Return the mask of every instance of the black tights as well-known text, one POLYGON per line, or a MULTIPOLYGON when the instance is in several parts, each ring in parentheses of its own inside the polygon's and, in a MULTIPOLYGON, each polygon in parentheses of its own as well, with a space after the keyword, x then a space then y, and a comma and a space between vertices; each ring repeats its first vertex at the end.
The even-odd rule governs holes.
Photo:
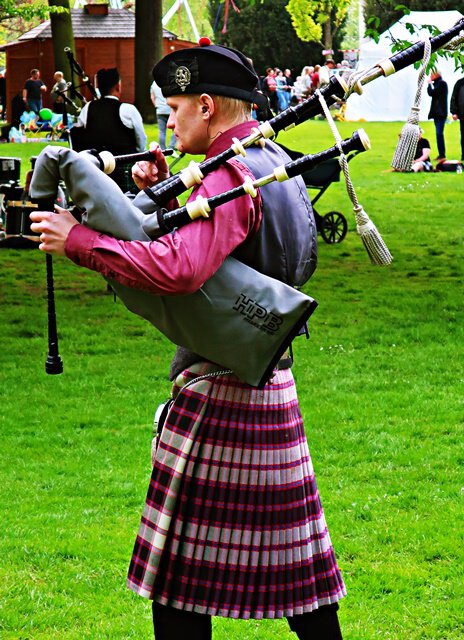
POLYGON ((312 612, 287 618, 291 630, 297 634, 299 640, 342 640, 342 635, 337 614, 338 604, 333 604, 320 607, 312 612))
MULTIPOLYGON (((176 609, 153 602, 153 616, 155 635, 155 640, 179 640, 183 639, 194 640, 212 640, 212 632, 211 616, 176 609)), ((321 607, 313 612, 287 618, 291 630, 296 633, 299 640, 343 640, 337 616, 338 605, 334 604, 321 607)))
POLYGON ((153 602, 152 606, 155 637, 155 640, 211 640, 212 636, 212 631, 211 616, 176 609, 153 602))

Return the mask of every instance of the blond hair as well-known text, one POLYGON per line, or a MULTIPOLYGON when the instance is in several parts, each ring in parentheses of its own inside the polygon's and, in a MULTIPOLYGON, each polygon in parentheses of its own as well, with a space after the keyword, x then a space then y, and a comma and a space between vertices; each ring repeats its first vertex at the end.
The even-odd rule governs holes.
POLYGON ((235 98, 214 95, 213 98, 215 103, 219 108, 221 114, 231 121, 232 124, 236 124, 253 119, 252 118, 252 105, 246 101, 235 98))

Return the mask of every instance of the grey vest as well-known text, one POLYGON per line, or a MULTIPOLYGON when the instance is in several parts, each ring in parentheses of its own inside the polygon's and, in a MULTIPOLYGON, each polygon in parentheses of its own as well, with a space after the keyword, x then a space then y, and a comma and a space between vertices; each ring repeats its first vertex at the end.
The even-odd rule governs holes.
MULTIPOLYGON (((263 203, 262 219, 259 231, 255 237, 246 240, 233 254, 235 258, 263 273, 290 285, 300 287, 308 280, 316 268, 317 260, 317 233, 311 205, 303 179, 298 177, 282 183, 274 182, 262 187, 261 192, 263 203)), ((239 160, 251 171, 256 179, 272 173, 277 166, 291 162, 291 158, 279 146, 268 140, 264 150, 255 146, 247 149, 246 157, 239 160)))
MULTIPOLYGON (((261 192, 263 205, 261 225, 257 234, 240 245, 231 256, 260 272, 292 286, 302 286, 314 272, 317 262, 317 231, 309 198, 303 179, 297 177, 282 183, 274 182, 262 187, 261 192)), ((267 139, 264 150, 255 146, 247 149, 246 157, 239 160, 251 171, 256 179, 272 173, 277 166, 290 162, 291 158, 277 145, 267 139)), ((182 347, 178 346, 170 368, 171 381, 183 370, 204 358, 182 347)))

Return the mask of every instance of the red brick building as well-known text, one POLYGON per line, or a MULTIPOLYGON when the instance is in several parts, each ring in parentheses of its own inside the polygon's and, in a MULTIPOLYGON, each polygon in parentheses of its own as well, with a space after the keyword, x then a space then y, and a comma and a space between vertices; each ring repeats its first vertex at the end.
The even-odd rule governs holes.
MULTIPOLYGON (((122 80, 122 101, 134 102, 134 59, 135 15, 132 11, 124 9, 107 9, 103 15, 93 15, 87 12, 92 11, 92 7, 100 7, 104 5, 86 5, 84 9, 71 10, 77 61, 92 81, 97 70, 104 67, 118 67, 122 80)), ((42 81, 47 85, 48 91, 43 97, 44 106, 50 106, 50 90, 53 84, 53 75, 55 71, 51 28, 50 21, 46 21, 23 35, 16 41, 1 46, 0 50, 6 53, 7 103, 10 108, 12 98, 23 89, 25 81, 30 75, 30 69, 35 68, 40 69, 42 81)), ((191 42, 178 39, 175 34, 163 28, 163 49, 165 55, 172 51, 193 46, 191 42)), ((70 68, 62 70, 67 81, 70 77, 70 68)), ((82 92, 87 99, 92 98, 83 88, 82 92)))

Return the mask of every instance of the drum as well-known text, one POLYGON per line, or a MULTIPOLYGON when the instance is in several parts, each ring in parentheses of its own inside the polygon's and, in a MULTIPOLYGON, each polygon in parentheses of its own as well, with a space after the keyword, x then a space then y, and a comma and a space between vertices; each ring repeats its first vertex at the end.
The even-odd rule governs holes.
POLYGON ((39 243, 39 234, 31 231, 31 226, 32 222, 29 216, 31 212, 37 209, 37 205, 27 201, 7 201, 5 209, 6 218, 5 225, 5 230, 6 238, 17 237, 22 237, 39 243))

